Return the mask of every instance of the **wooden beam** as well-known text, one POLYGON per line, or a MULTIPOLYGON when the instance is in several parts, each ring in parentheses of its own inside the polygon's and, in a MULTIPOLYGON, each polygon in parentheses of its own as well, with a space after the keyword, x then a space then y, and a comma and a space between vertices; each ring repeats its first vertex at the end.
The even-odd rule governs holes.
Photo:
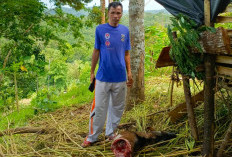
MULTIPOLYGON (((186 116, 187 110, 186 102, 183 103, 179 104, 172 110, 168 113, 169 116, 171 121, 174 123, 181 119, 185 114, 186 116)), ((199 105, 201 104, 197 102, 203 102, 204 100, 204 91, 202 91, 197 94, 191 97, 191 106, 195 107, 194 108, 198 106, 199 105)))
POLYGON ((232 65, 232 56, 216 56, 216 63, 230 64, 232 65))
POLYGON ((222 16, 217 16, 215 23, 232 23, 232 17, 222 16))
POLYGON ((220 74, 230 76, 232 76, 232 68, 220 66, 217 66, 216 69, 217 69, 217 73, 220 74))

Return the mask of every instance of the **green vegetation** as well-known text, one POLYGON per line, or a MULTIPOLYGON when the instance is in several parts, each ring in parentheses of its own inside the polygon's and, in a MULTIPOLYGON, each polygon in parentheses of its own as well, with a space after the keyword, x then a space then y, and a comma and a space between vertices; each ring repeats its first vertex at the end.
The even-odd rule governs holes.
POLYGON ((191 53, 191 48, 195 49, 195 51, 199 52, 203 52, 200 44, 198 40, 200 36, 200 32, 197 28, 197 24, 192 20, 182 15, 180 15, 176 17, 178 18, 171 18, 172 20, 172 28, 168 26, 168 34, 170 41, 171 45, 171 49, 170 54, 177 64, 179 69, 182 74, 189 76, 193 78, 197 77, 199 79, 203 79, 203 73, 197 73, 195 68, 203 62, 203 57, 198 54, 195 54, 191 53), (173 37, 173 32, 176 32, 176 38, 173 37))
MULTIPOLYGON (((103 133, 100 136, 100 141, 91 148, 84 149, 79 146, 88 132, 89 114, 94 93, 88 92, 91 56, 94 43, 94 33, 99 15, 97 8, 93 8, 91 13, 97 12, 97 16, 92 16, 92 19, 88 18, 86 10, 78 12, 66 8, 62 8, 58 2, 58 7, 52 10, 47 10, 44 5, 36 0, 15 0, 0 2, 0 53, 0 131, 10 128, 16 128, 26 126, 44 128, 48 129, 49 133, 44 135, 30 134, 12 135, 0 137, 0 157, 3 152, 9 156, 113 156, 110 147, 110 142, 105 141, 103 133), (19 108, 17 111, 17 102, 19 108)), ((170 106, 171 86, 171 82, 170 78, 172 67, 159 69, 155 69, 155 64, 163 47, 170 44, 167 33, 167 26, 170 22, 169 15, 162 11, 154 12, 149 11, 145 13, 145 91, 146 99, 143 103, 135 105, 133 109, 124 113, 121 124, 129 123, 129 130, 134 131, 145 131, 158 130, 173 132, 177 134, 177 138, 167 141, 161 145, 157 144, 150 145, 137 152, 141 156, 181 156, 199 154, 202 141, 196 141, 191 137, 186 115, 176 124, 171 123, 167 112, 175 106, 170 106)), ((217 141, 221 140, 229 124, 231 109, 231 93, 225 90, 221 90, 217 95, 217 109, 215 114, 217 118, 215 136, 217 141)), ((179 81, 174 85, 173 100, 173 104, 178 104, 184 102, 183 89, 179 81)), ((198 124, 202 140, 203 113, 203 105, 199 105, 195 110, 198 124)), ((181 19, 176 27, 185 26, 188 28, 183 30, 174 28, 172 30, 179 30, 178 35, 185 34, 188 29, 193 28, 190 24, 186 24, 185 19, 181 19)), ((191 82, 191 89, 195 95, 199 90, 203 88, 201 82, 195 81, 195 83, 191 82)), ((129 26, 129 21, 128 12, 125 12, 121 23, 129 26)), ((188 42, 197 38, 197 34, 193 32, 193 37, 185 39, 188 42)), ((65 3, 75 1, 73 0, 67 1, 63 0, 59 1, 54 0, 52 1, 65 3)), ((197 74, 191 72, 189 76, 196 76, 197 74)), ((227 148, 226 152, 231 153, 231 148, 227 148)), ((171 44, 175 44, 172 39, 171 44)), ((183 51, 187 51, 186 46, 183 51)))
MULTIPOLYGON (((145 76, 153 76, 162 74, 161 70, 163 71, 164 69, 158 69, 160 70, 155 69, 155 65, 161 51, 164 46, 168 46, 169 44, 169 42, 167 34, 167 30, 163 25, 157 24, 155 25, 146 27, 145 32, 145 44, 146 42, 145 50, 146 54, 145 55, 145 76)), ((168 73, 171 70, 167 70, 165 69, 168 73)))
MULTIPOLYGON (((22 17, 24 17, 25 21, 12 28, 10 32, 2 31, 1 46, 0 62, 2 66, 7 55, 10 52, 14 54, 22 55, 22 57, 16 55, 13 61, 11 53, 5 68, 1 67, 2 72, 1 75, 3 82, 0 87, 1 91, 0 98, 1 96, 0 106, 2 113, 10 113, 4 115, 0 121, 6 124, 8 118, 16 108, 15 102, 17 96, 19 100, 27 99, 31 99, 31 105, 23 106, 19 104, 20 110, 17 112, 23 116, 19 119, 27 122, 27 117, 53 111, 63 106, 76 105, 90 102, 94 94, 88 92, 90 64, 92 50, 94 43, 94 33, 96 24, 92 23, 84 16, 88 15, 87 11, 91 11, 92 16, 94 9, 78 12, 69 8, 46 10, 42 3, 35 3, 37 0, 30 0, 24 4, 39 6, 40 10, 36 10, 28 16, 37 16, 36 22, 30 19, 22 12, 22 17), (28 33, 25 39, 21 39, 23 33, 29 28, 24 25, 30 26, 31 25, 36 26, 30 28, 28 33), (14 76, 16 76, 18 94, 15 91, 14 76), (14 45, 16 40, 22 40, 22 45, 14 45), (22 34, 19 33, 17 38, 13 34, 21 29, 22 34), (15 39, 10 40, 8 35, 12 35, 15 39), (30 110, 26 116, 24 113, 26 109, 30 110), (11 49, 13 44, 16 49, 11 49), (26 51, 29 53, 20 53, 26 51), (25 47, 27 45, 30 47, 25 47)), ((167 37, 165 27, 166 23, 152 25, 161 21, 155 19, 164 19, 167 23, 170 15, 161 11, 156 14, 149 12, 145 13, 146 37, 147 47, 146 52, 146 76, 161 73, 154 69, 154 65, 159 54, 163 46, 167 44, 167 37), (151 51, 153 55, 149 55, 151 51)), ((125 12, 121 23, 129 26, 128 12, 125 12)), ((2 17, 7 21, 6 13, 2 11, 2 17)), ((17 20, 20 16, 13 18, 14 14, 12 10, 12 20, 17 20)), ((5 129, 7 125, 1 125, 1 130, 5 129)), ((18 127, 17 121, 11 127, 18 127)), ((11 7, 1 3, 4 8, 11 7)), ((12 5, 16 6, 21 1, 12 5)), ((1 30, 8 30, 5 27, 1 30)), ((171 70, 164 70, 168 73, 171 70)), ((163 69, 160 70, 163 74, 163 69)))

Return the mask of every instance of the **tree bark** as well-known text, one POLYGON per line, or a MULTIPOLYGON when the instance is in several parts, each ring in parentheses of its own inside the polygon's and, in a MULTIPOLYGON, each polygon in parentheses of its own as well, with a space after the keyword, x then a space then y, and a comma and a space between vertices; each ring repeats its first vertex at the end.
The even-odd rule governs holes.
MULTIPOLYGON (((204 98, 204 129, 203 146, 202 155, 206 157, 213 157, 214 155, 214 93, 215 81, 214 77, 215 63, 215 56, 210 54, 206 54, 204 60, 205 71, 204 98)), ((204 6, 205 20, 205 24, 206 26, 210 26, 211 25, 210 20, 210 0, 204 0, 204 6)))
MULTIPOLYGON (((216 33, 211 32, 209 31, 205 31, 201 33, 200 38, 198 42, 199 42, 203 51, 203 53, 218 54, 231 54, 231 40, 229 35, 228 34, 227 30, 222 27, 220 27, 216 29, 216 33)), ((192 49, 192 50, 197 52, 195 49, 192 49)), ((202 52, 198 52, 199 54, 200 53, 202 52)))
POLYGON ((213 76, 214 76, 215 60, 215 56, 213 55, 207 54, 205 57, 205 75, 204 96, 204 133, 203 152, 203 157, 204 155, 207 157, 213 157, 214 145, 214 94, 215 80, 213 76))
POLYGON ((129 5, 129 22, 130 28, 131 48, 131 69, 133 77, 134 82, 132 88, 128 89, 127 96, 127 109, 130 109, 132 106, 132 104, 136 104, 144 100, 145 99, 144 90, 144 59, 145 53, 144 32, 144 0, 130 0, 129 5))
POLYGON ((104 24, 105 22, 105 0, 100 0, 101 6, 101 24, 104 24))

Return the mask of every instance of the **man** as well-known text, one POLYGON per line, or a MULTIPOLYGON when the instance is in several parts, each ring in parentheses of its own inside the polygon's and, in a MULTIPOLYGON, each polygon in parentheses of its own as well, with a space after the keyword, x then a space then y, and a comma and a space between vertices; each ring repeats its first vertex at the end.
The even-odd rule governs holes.
POLYGON ((93 52, 92 58, 91 73, 91 83, 95 77, 94 71, 100 55, 99 69, 96 76, 95 89, 95 95, 91 110, 90 116, 89 127, 89 134, 86 138, 81 147, 87 147, 96 141, 100 133, 102 132, 107 115, 107 121, 105 135, 110 139, 114 139, 114 132, 117 127, 119 123, 125 107, 126 87, 131 87, 133 83, 130 65, 130 54, 129 56, 130 44, 129 32, 128 28, 118 23, 122 17, 123 5, 119 2, 111 2, 108 7, 108 13, 109 23, 104 24, 100 25, 96 28, 95 37, 95 46, 93 52), (125 76, 127 71, 127 77, 125 76))

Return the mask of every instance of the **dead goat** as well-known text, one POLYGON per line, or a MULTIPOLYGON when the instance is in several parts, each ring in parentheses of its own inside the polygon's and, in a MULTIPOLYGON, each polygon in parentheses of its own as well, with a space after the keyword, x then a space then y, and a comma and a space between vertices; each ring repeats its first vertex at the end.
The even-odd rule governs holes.
POLYGON ((148 133, 140 132, 135 132, 125 131, 116 136, 112 143, 111 148, 113 152, 116 157, 132 157, 135 153, 138 150, 147 145, 157 143, 161 141, 165 141, 176 137, 176 134, 172 133, 165 132, 161 131, 153 131, 148 133))

